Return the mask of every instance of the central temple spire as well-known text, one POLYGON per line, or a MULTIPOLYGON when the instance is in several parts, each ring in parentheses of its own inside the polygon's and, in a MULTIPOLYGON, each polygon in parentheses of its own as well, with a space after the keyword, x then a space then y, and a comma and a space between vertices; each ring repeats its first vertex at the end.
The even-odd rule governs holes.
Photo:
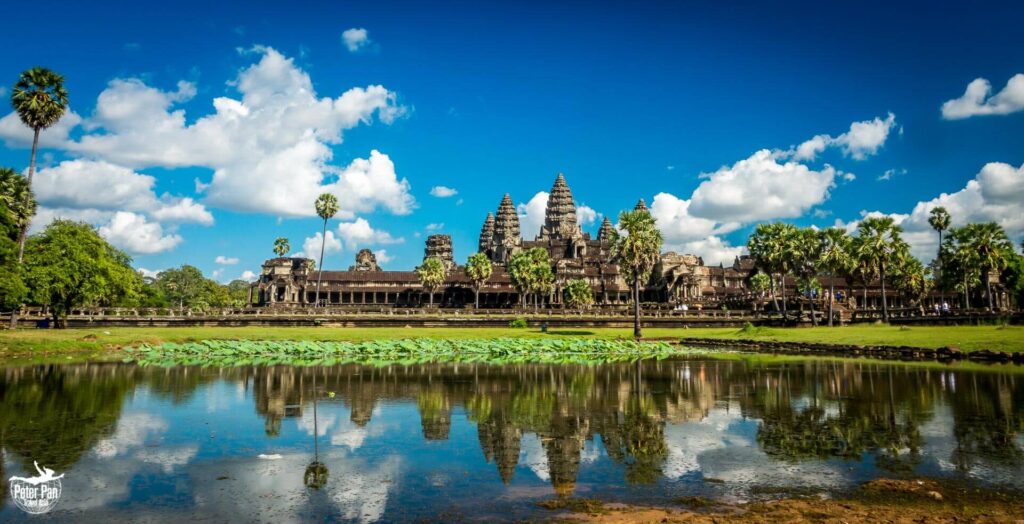
POLYGON ((557 176, 548 199, 545 216, 545 222, 537 238, 538 240, 557 239, 574 239, 582 236, 577 220, 576 209, 572 194, 563 174, 559 173, 557 176))

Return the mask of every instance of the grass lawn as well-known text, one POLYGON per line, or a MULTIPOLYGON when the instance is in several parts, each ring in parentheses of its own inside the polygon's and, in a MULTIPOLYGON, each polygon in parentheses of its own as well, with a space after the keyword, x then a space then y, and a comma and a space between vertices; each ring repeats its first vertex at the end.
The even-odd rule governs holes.
MULTIPOLYGON (((111 328, 51 330, 23 329, 12 331, 0 331, 0 354, 50 353, 89 354, 101 355, 119 347, 149 343, 198 341, 208 339, 291 340, 339 340, 354 341, 426 337, 430 338, 571 337, 610 339, 632 337, 632 329, 608 328, 555 329, 546 334, 534 329, 488 328, 344 328, 322 327, 206 327, 184 328, 111 328)), ((730 328, 706 328, 678 329, 652 328, 643 330, 645 337, 660 339, 691 337, 722 339, 754 339, 787 342, 807 342, 872 345, 900 345, 935 348, 955 344, 965 351, 984 349, 1019 352, 1024 350, 1024 326, 943 327, 939 326, 901 328, 892 326, 871 325, 830 328, 758 328, 751 332, 730 328)))

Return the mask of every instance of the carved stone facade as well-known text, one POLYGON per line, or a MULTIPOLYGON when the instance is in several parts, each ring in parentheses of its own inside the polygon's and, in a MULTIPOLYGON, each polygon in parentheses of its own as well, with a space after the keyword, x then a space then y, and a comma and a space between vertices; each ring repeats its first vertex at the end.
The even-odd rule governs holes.
POLYGON ((424 253, 424 260, 431 258, 438 258, 449 272, 456 267, 453 255, 452 240, 450 235, 442 234, 430 235, 426 240, 426 245, 424 253))
MULTIPOLYGON (((480 290, 481 308, 512 308, 522 303, 522 298, 512 284, 505 267, 512 256, 523 250, 542 248, 548 252, 556 278, 554 291, 542 300, 546 306, 559 307, 562 303, 562 291, 570 280, 583 279, 591 285, 597 305, 627 304, 629 300, 629 289, 610 250, 615 230, 610 217, 604 216, 595 239, 581 229, 573 196, 564 175, 559 174, 554 182, 547 205, 544 223, 531 240, 524 240, 515 206, 509 193, 504 195, 495 213, 488 213, 480 230, 478 252, 483 253, 495 264, 493 274, 480 290)), ((642 287, 641 300, 646 303, 672 306, 716 307, 721 304, 748 305, 753 297, 748 287, 749 278, 756 272, 755 261, 748 256, 737 257, 731 266, 707 266, 700 256, 668 252, 661 255, 648 282, 642 287)), ((323 271, 321 302, 330 305, 376 305, 402 307, 422 307, 429 301, 415 271, 386 271, 381 269, 372 252, 364 248, 356 255, 356 263, 346 271, 323 271)), ((257 285, 260 305, 301 306, 314 303, 318 271, 311 268, 309 260, 300 258, 275 258, 264 262, 262 274, 257 285)), ((431 235, 426 239, 424 258, 438 257, 448 269, 448 279, 436 293, 434 302, 442 307, 466 307, 472 305, 474 296, 471 281, 454 259, 450 235, 431 235)), ((796 296, 795 281, 788 278, 785 283, 787 296, 796 296)), ((837 277, 836 287, 848 295, 852 286, 837 277)), ((868 300, 869 306, 879 302, 877 285, 868 300)), ((633 209, 649 209, 641 198, 633 209)), ((890 290, 890 302, 897 305, 899 297, 890 290)))
POLYGON ((349 271, 381 271, 381 269, 377 262, 375 254, 371 250, 363 248, 356 254, 356 264, 349 267, 349 271))

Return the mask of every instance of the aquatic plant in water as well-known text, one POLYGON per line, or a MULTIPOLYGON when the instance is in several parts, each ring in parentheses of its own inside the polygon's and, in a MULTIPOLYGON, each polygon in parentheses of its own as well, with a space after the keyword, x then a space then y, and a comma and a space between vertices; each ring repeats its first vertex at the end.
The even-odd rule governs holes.
POLYGON ((557 364, 595 364, 663 358, 697 353, 701 350, 685 349, 662 342, 638 342, 627 340, 551 339, 530 339, 508 338, 468 340, 429 339, 423 338, 355 342, 333 341, 283 341, 209 340, 196 342, 149 345, 126 349, 127 361, 145 365, 200 365, 219 366, 287 364, 294 365, 327 365, 354 363, 374 365, 415 364, 438 362, 468 362, 502 364, 540 363, 557 364))

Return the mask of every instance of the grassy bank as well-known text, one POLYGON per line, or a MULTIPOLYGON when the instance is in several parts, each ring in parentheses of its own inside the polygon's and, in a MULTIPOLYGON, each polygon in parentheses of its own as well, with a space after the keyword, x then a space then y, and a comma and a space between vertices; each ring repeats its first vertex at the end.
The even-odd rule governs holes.
MULTIPOLYGON (((545 334, 536 329, 487 328, 396 328, 258 327, 198 327, 194 328, 112 328, 49 330, 25 329, 0 332, 0 354, 24 354, 28 353, 98 355, 123 347, 144 344, 179 343, 206 340, 302 340, 358 342, 385 339, 422 338, 448 339, 519 338, 581 338, 610 340, 631 338, 631 329, 604 328, 555 329, 545 334)), ((847 344, 911 346, 934 348, 955 344, 965 351, 984 349, 1015 352, 1024 351, 1024 326, 921 327, 902 328, 891 326, 848 326, 836 328, 761 328, 742 330, 734 328, 645 329, 644 336, 654 339, 693 337, 726 340, 753 340, 847 344)))

